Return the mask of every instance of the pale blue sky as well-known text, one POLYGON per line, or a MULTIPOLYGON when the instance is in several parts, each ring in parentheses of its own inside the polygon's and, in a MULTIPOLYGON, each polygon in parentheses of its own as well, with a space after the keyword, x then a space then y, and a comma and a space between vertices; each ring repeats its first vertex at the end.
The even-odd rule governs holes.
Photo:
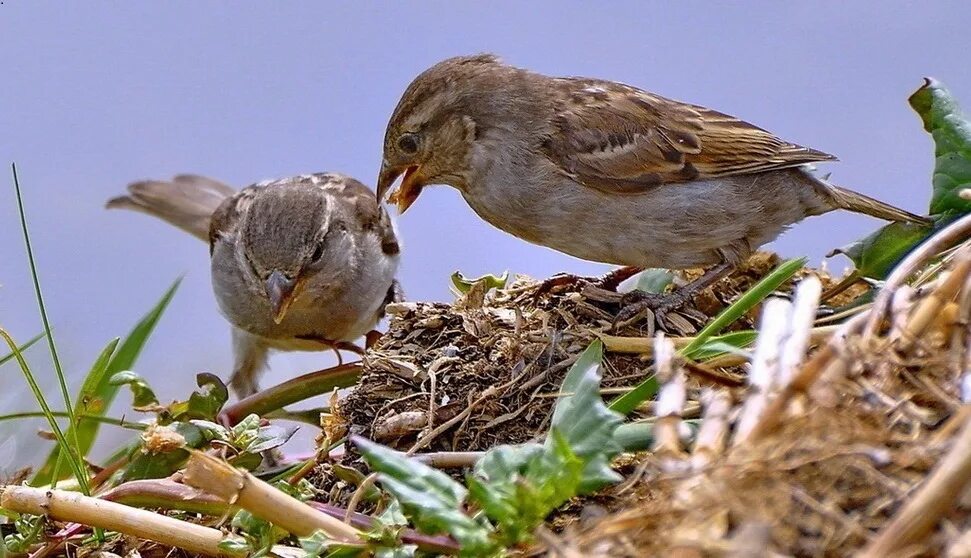
MULTIPOLYGON (((207 174, 239 187, 266 178, 324 170, 343 171, 374 185, 386 120, 407 83, 425 67, 448 56, 491 50, 512 63, 547 73, 611 78, 737 115, 791 140, 836 154, 843 161, 829 166, 835 181, 917 212, 924 209, 928 196, 932 146, 905 102, 925 74, 940 78, 971 107, 967 29, 971 8, 968 2, 679 2, 425 2, 421 3, 223 2, 70 2, 3 0, 0 11, 0 324, 22 340, 41 330, 24 257, 7 165, 18 162, 47 300, 63 359, 75 384, 108 338, 125 333, 177 275, 186 274, 184 283, 137 368, 166 399, 186 394, 196 371, 207 370, 226 376, 231 360, 227 329, 209 291, 207 248, 197 240, 142 215, 103 211, 102 203, 132 180, 188 172, 207 174)), ((407 294, 414 299, 448 299, 448 274, 457 269, 473 275, 507 269, 540 277, 563 271, 599 274, 604 268, 521 242, 482 223, 453 190, 430 189, 398 224, 404 247, 401 278, 407 294)), ((814 260, 878 225, 864 216, 831 214, 804 222, 772 246, 786 255, 809 254, 814 260)), ((15 444, 2 445, 11 428, 0 423, 0 471, 36 455, 32 433, 41 423, 21 423, 15 444)), ((0 412, 34 408, 16 367, 0 367, 0 412)), ((274 357, 265 385, 329 363, 329 357, 303 354, 274 357)), ((29 356, 47 386, 54 386, 45 350, 38 346, 29 356)))

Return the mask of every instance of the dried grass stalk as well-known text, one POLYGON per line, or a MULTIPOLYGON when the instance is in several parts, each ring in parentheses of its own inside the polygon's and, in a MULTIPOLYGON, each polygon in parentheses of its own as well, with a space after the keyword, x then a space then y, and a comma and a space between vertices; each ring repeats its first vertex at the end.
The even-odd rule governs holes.
POLYGON ((665 382, 658 395, 656 410, 657 419, 654 429, 654 452, 670 455, 680 455, 682 451, 679 430, 681 423, 681 418, 686 399, 685 373, 674 362, 675 351, 674 344, 660 332, 655 337, 655 360, 658 379, 665 382))
POLYGON ((951 511, 953 507, 971 480, 971 421, 967 421, 954 441, 952 448, 914 495, 910 498, 861 555, 865 558, 880 558, 891 555, 909 545, 918 543, 927 536, 942 516, 951 511))
POLYGON ((224 537, 222 531, 121 504, 62 490, 41 489, 24 486, 7 486, 2 488, 0 504, 5 509, 21 513, 47 516, 56 520, 77 523, 110 530, 134 537, 154 541, 163 545, 181 548, 191 553, 209 556, 232 557, 245 555, 218 548, 224 537))
POLYGON ((780 367, 780 351, 787 332, 790 315, 791 303, 783 299, 774 298, 766 301, 763 310, 758 339, 749 376, 750 392, 745 402, 738 420, 733 444, 738 445, 746 442, 751 433, 768 404, 769 396, 775 385, 780 367))
POLYGON ((965 251, 955 264, 953 269, 938 285, 936 289, 918 303, 909 320, 898 344, 898 349, 903 352, 910 350, 929 327, 937 318, 947 304, 954 300, 971 271, 971 252, 965 251))
POLYGON ((803 361, 808 348, 822 290, 822 282, 815 276, 809 276, 802 280, 796 289, 789 327, 789 332, 781 351, 778 377, 780 386, 784 386, 790 382, 796 370, 803 361))
POLYGON ((346 542, 360 542, 359 532, 352 527, 303 503, 245 471, 235 468, 221 460, 201 452, 193 452, 188 462, 183 479, 186 484, 215 495, 228 503, 236 505, 273 524, 299 537, 306 537, 319 530, 325 532, 329 537, 346 542))
POLYGON ((704 407, 704 413, 702 423, 697 435, 691 457, 691 468, 695 471, 700 471, 723 452, 726 444, 729 422, 728 417, 732 407, 730 395, 724 390, 707 390, 701 394, 704 407))

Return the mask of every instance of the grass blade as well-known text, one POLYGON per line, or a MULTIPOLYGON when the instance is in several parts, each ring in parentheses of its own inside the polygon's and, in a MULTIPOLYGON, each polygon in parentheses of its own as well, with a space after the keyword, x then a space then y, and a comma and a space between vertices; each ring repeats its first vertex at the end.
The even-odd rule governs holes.
POLYGON ((68 457, 68 461, 78 481, 80 486, 87 487, 87 475, 79 457, 68 442, 55 417, 53 412, 49 406, 43 393, 27 363, 17 345, 12 338, 4 329, 0 328, 0 335, 10 348, 22 371, 30 389, 42 410, 43 414, 48 421, 52 431, 58 443, 58 447, 64 448, 68 457))
MULTIPOLYGON (((109 384, 110 378, 116 373, 132 368, 140 353, 179 286, 182 278, 178 278, 167 290, 156 304, 138 323, 120 344, 115 340, 110 343, 101 354, 85 380, 83 385, 79 404, 81 411, 89 415, 102 415, 107 412, 121 386, 109 384), (99 366, 106 353, 113 354, 104 366, 99 366)), ((85 456, 92 446, 102 423, 95 421, 87 421, 73 429, 79 438, 80 455, 85 456)), ((41 486, 51 483, 60 449, 55 447, 43 466, 31 481, 32 486, 41 486)))
MULTIPOLYGON (((38 306, 49 348, 52 361, 65 406, 70 415, 70 423, 72 427, 76 424, 74 408, 71 402, 71 397, 67 387, 66 379, 61 366, 46 307, 42 293, 28 227, 21 189, 17 172, 16 164, 12 162, 11 167, 21 226, 30 270, 38 306)), ((83 495, 89 495, 88 485, 86 476, 80 468, 75 472, 83 475, 77 479, 83 495)), ((74 446, 74 451, 78 460, 82 455, 76 434, 71 427, 72 434, 68 439, 74 446)), ((58 439, 58 444, 63 444, 65 440, 58 439)), ((48 417, 52 422, 56 422, 53 417, 48 417)), ((45 408, 45 412, 50 410, 45 408)), ((64 447, 60 449, 68 449, 64 447)))
MULTIPOLYGON (((785 261, 769 274, 756 283, 735 302, 726 308, 698 333, 692 342, 680 351, 680 355, 691 355, 706 344, 709 340, 761 302, 806 264, 804 257, 785 261)), ((615 399, 610 405, 610 409, 626 415, 633 411, 637 406, 655 395, 659 387, 656 378, 651 376, 636 386, 629 392, 615 399)))
MULTIPOLYGON (((45 333, 40 333, 23 344, 17 349, 22 353, 24 352, 30 347, 45 336, 45 333)), ((15 354, 12 352, 0 358, 0 365, 4 364, 15 358, 15 354)))

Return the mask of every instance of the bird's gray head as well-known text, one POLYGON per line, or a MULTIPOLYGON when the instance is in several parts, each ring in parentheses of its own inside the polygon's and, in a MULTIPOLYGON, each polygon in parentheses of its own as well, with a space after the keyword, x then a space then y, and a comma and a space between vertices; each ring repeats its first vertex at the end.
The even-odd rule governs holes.
POLYGON ((529 117, 518 120, 516 113, 534 110, 536 96, 527 94, 536 81, 526 78, 531 74, 524 70, 503 64, 493 55, 482 54, 447 59, 432 66, 414 79, 403 94, 388 123, 384 142, 382 163, 377 186, 378 200, 383 199, 397 178, 404 175, 400 186, 392 198, 401 214, 415 201, 426 184, 448 184, 461 189, 467 186, 468 158, 474 142, 491 127, 504 126, 520 121, 534 121, 529 117))
POLYGON ((305 184, 283 184, 265 186, 253 199, 239 228, 239 250, 253 276, 262 286, 270 302, 275 321, 282 321, 293 300, 299 296, 304 287, 323 271, 339 272, 341 263, 331 260, 343 258, 347 252, 342 245, 348 241, 345 222, 329 197, 321 188, 305 184))

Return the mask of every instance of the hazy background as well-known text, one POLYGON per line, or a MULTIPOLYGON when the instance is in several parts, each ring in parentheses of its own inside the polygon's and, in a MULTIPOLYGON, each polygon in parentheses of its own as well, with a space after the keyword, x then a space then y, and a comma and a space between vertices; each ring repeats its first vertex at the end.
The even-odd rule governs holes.
MULTIPOLYGON (((174 229, 140 214, 103 211, 103 202, 133 180, 193 171, 240 186, 267 178, 325 170, 343 171, 374 185, 386 120, 408 82, 424 68, 447 56, 492 50, 511 63, 552 74, 606 77, 735 114, 791 140, 838 155, 843 162, 828 166, 835 181, 917 212, 926 209, 932 163, 931 144, 905 100, 927 74, 941 79, 971 107, 967 28, 971 2, 806 2, 682 3, 446 2, 399 3, 223 2, 58 2, 6 0, 0 3, 0 280, 0 324, 22 342, 41 330, 24 255, 8 164, 18 162, 41 276, 60 351, 74 387, 109 338, 125 334, 180 273, 184 283, 137 366, 164 400, 187 395, 195 372, 206 370, 225 376, 232 366, 228 332, 210 293, 206 245, 174 229)), ((518 241, 479 221, 453 189, 431 188, 398 224, 404 247, 401 279, 410 299, 448 299, 448 274, 457 269, 471 275, 508 270, 543 277, 564 270, 594 275, 607 269, 518 241)), ((787 255, 808 255, 817 263, 828 250, 870 232, 878 222, 858 215, 832 214, 806 221, 771 247, 787 255)), ((30 462, 50 445, 34 437, 39 422, 0 423, 0 473, 30 462)), ((36 409, 17 367, 0 367, 0 413, 36 409)), ((330 363, 324 354, 285 354, 274 357, 264 386, 330 363)), ((40 344, 28 353, 53 402, 59 401, 45 346, 40 344)), ((116 404, 116 417, 131 403, 126 391, 116 404)))

